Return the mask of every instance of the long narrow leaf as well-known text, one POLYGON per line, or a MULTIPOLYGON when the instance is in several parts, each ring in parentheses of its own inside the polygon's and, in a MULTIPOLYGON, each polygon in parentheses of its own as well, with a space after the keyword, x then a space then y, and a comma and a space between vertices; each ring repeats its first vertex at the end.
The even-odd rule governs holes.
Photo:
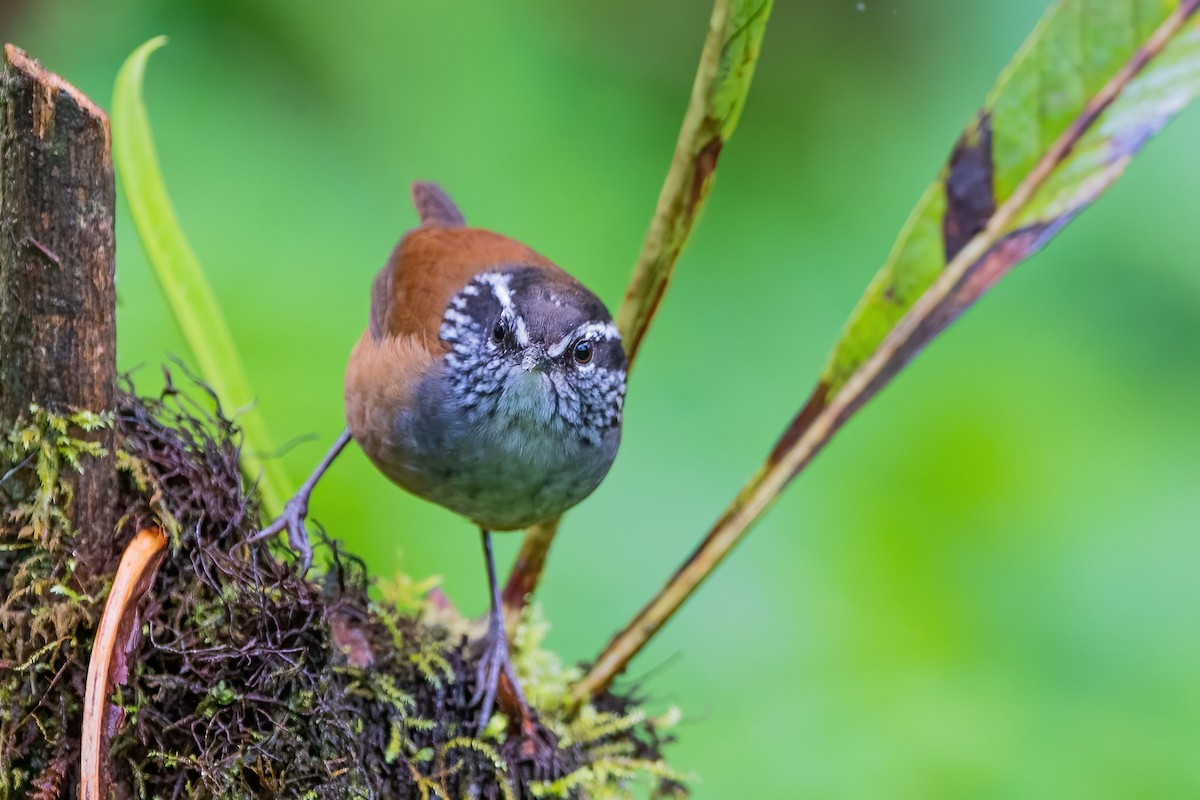
POLYGON ((263 457, 275 451, 262 414, 253 406, 254 396, 227 324, 202 267, 186 239, 165 188, 141 91, 148 57, 167 42, 161 35, 147 42, 133 52, 119 71, 113 94, 112 126, 114 161, 138 234, 163 292, 191 350, 203 379, 214 391, 225 409, 240 410, 238 421, 244 433, 243 470, 250 480, 259 480, 264 509, 271 517, 281 513, 286 498, 291 496, 291 484, 279 460, 263 457))
POLYGON ((919 351, 1016 264, 1038 250, 1119 176, 1140 147, 1200 92, 1200 0, 1062 0, 1053 6, 1000 78, 979 115, 960 138, 938 180, 923 195, 884 266, 867 289, 810 398, 757 474, 750 480, 698 548, 663 589, 610 644, 575 691, 581 700, 603 689, 698 586, 849 417, 876 394, 919 351))
POLYGON ((707 198, 720 153, 737 126, 753 78, 773 0, 716 0, 710 19, 710 25, 672 161, 649 230, 617 318, 630 363, 634 361, 682 251, 707 198))
MULTIPOLYGON (((711 13, 709 27, 670 168, 617 319, 631 368, 664 294, 675 266, 707 198, 722 149, 733 134, 749 92, 773 0, 716 0, 711 13)), ((537 586, 550 547, 558 529, 560 517, 533 526, 526 535, 503 593, 504 604, 513 619, 537 586)))

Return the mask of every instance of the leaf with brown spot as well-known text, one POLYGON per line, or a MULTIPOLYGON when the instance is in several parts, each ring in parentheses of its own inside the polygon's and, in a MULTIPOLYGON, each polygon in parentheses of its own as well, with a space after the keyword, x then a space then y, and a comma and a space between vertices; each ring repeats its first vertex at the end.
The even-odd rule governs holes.
POLYGON ((849 418, 895 376, 928 343, 1018 263, 1033 254, 1114 182, 1141 147, 1200 92, 1200 0, 1061 0, 1053 5, 1001 76, 980 113, 960 138, 938 180, 923 194, 884 265, 853 312, 811 396, 769 456, 699 546, 655 598, 610 643, 575 692, 580 700, 602 691, 728 553, 786 487, 849 418))

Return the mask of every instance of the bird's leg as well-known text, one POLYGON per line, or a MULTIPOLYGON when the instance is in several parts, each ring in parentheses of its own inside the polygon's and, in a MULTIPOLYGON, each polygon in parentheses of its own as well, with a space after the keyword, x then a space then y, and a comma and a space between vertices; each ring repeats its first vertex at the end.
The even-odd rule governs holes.
POLYGON ((492 550, 490 531, 481 530, 482 542, 488 574, 491 600, 487 632, 480 643, 482 651, 477 669, 476 680, 476 691, 471 703, 481 702, 477 725, 478 733, 482 734, 488 724, 495 702, 501 674, 506 677, 522 719, 528 719, 527 705, 511 662, 492 550))
POLYGON ((247 545, 266 539, 286 529, 290 548, 299 556, 301 565, 300 574, 306 573, 312 561, 312 551, 304 521, 307 515, 310 497, 316 485, 325 472, 352 438, 348 427, 340 435, 318 466, 294 496, 286 503, 282 514, 258 533, 245 541, 247 545))

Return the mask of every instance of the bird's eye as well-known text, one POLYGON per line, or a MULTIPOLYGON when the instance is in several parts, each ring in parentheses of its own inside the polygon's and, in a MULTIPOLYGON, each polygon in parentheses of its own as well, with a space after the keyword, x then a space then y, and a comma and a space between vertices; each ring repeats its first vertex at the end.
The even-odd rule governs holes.
POLYGON ((492 338, 494 342, 498 344, 503 342, 506 338, 508 333, 508 328, 505 320, 502 318, 496 322, 492 332, 492 338))
POLYGON ((593 354, 593 347, 590 341, 582 340, 575 344, 573 351, 574 360, 581 365, 587 364, 592 360, 593 354))

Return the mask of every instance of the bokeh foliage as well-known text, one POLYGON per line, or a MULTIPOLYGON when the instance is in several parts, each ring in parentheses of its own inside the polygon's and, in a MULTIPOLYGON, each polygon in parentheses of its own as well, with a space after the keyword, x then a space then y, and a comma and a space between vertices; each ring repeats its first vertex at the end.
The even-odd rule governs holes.
MULTIPOLYGON (((688 711, 672 761, 703 776, 697 797, 1187 797, 1200 793, 1200 654, 1197 513, 1200 280, 1198 111, 1188 110, 1145 152, 1108 196, 955 327, 846 430, 634 667, 635 676, 664 663, 646 687, 688 711)), ((317 433, 283 458, 294 477, 304 473, 340 428, 341 369, 365 319, 369 278, 412 218, 405 189, 413 177, 441 180, 474 221, 524 239, 567 266, 615 307, 650 215, 686 100, 707 16, 708 2, 375 4, 265 1, 37 0, 7 14, 3 33, 103 103, 118 65, 133 47, 159 32, 173 38, 148 77, 147 92, 168 185, 226 312, 277 440, 317 433)), ((554 629, 549 642, 568 657, 588 658, 666 577, 739 486, 807 393, 847 315, 957 133, 1045 8, 1039 0, 970 3, 819 0, 777 5, 737 140, 725 151, 709 207, 645 347, 629 401, 624 449, 607 483, 573 515, 555 545, 541 595, 554 629)), ((359 537, 347 543, 386 573, 402 548, 407 569, 445 574, 447 592, 465 607, 484 608, 485 587, 468 524, 394 490, 355 452, 333 471, 313 502, 317 518, 359 537)), ((151 381, 165 355, 184 351, 125 218, 118 225, 121 361, 151 381)))

